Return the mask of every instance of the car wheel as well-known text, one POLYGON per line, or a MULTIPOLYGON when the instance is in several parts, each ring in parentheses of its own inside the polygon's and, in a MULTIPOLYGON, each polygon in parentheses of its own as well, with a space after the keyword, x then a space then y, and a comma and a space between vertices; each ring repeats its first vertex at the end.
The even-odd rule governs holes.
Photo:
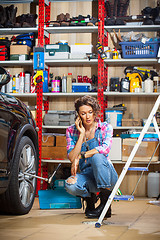
POLYGON ((38 170, 38 160, 36 152, 36 150, 32 141, 29 137, 25 136, 23 136, 20 141, 17 148, 14 160, 11 176, 10 182, 7 190, 3 195, 1 199, 3 202, 3 211, 5 208, 5 212, 7 212, 13 214, 27 214, 30 210, 32 207, 34 201, 36 190, 36 179, 31 175, 36 175, 38 170))

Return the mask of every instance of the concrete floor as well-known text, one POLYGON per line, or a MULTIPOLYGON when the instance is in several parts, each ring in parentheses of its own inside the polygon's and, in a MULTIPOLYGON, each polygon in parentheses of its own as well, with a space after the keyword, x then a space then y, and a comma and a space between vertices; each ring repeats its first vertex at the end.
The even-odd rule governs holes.
POLYGON ((33 207, 29 214, 22 216, 8 216, 0 215, 0 240, 23 240, 21 239, 30 240, 48 240, 52 239, 57 240, 108 240, 156 240, 160 239, 160 206, 149 204, 149 199, 136 199, 132 202, 122 201, 112 203, 112 208, 113 216, 107 220, 104 220, 103 225, 99 228, 95 228, 94 224, 96 220, 89 220, 85 218, 82 209, 78 209, 40 210, 38 198, 36 199, 33 207))

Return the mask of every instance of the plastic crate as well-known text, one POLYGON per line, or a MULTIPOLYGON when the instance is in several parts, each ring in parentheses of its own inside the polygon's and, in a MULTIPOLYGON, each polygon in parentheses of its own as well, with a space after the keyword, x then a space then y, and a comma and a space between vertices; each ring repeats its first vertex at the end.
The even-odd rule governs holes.
POLYGON ((58 189, 50 190, 39 190, 38 193, 39 197, 39 201, 40 209, 80 209, 82 206, 81 202, 81 198, 79 197, 73 196, 68 193, 65 189, 61 188, 56 188, 58 189))
POLYGON ((153 58, 157 57, 158 50, 159 46, 159 42, 147 42, 144 44, 141 42, 120 42, 122 43, 118 43, 122 46, 122 54, 123 58, 153 58))

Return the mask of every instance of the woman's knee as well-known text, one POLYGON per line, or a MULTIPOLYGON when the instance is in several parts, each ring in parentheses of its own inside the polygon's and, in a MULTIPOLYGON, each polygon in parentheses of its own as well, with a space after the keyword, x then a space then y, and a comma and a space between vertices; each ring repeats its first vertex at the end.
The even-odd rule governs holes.
POLYGON ((77 178, 73 176, 69 177, 67 180, 66 178, 65 184, 65 188, 67 192, 73 195, 76 195, 76 188, 77 178))
POLYGON ((92 162, 91 160, 92 163, 91 164, 95 166, 99 166, 104 164, 105 163, 106 165, 106 159, 104 155, 99 153, 95 154, 92 156, 92 162))

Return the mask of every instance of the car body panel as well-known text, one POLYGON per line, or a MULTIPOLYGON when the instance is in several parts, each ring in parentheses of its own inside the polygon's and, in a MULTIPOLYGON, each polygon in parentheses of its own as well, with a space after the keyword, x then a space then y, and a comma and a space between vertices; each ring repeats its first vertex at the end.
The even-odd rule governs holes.
POLYGON ((0 92, 0 193, 2 193, 6 190, 9 183, 10 177, 12 172, 12 168, 14 163, 14 157, 20 138, 25 135, 30 137, 32 140, 35 146, 38 156, 38 139, 35 122, 30 111, 23 102, 16 98, 7 94, 0 92))

